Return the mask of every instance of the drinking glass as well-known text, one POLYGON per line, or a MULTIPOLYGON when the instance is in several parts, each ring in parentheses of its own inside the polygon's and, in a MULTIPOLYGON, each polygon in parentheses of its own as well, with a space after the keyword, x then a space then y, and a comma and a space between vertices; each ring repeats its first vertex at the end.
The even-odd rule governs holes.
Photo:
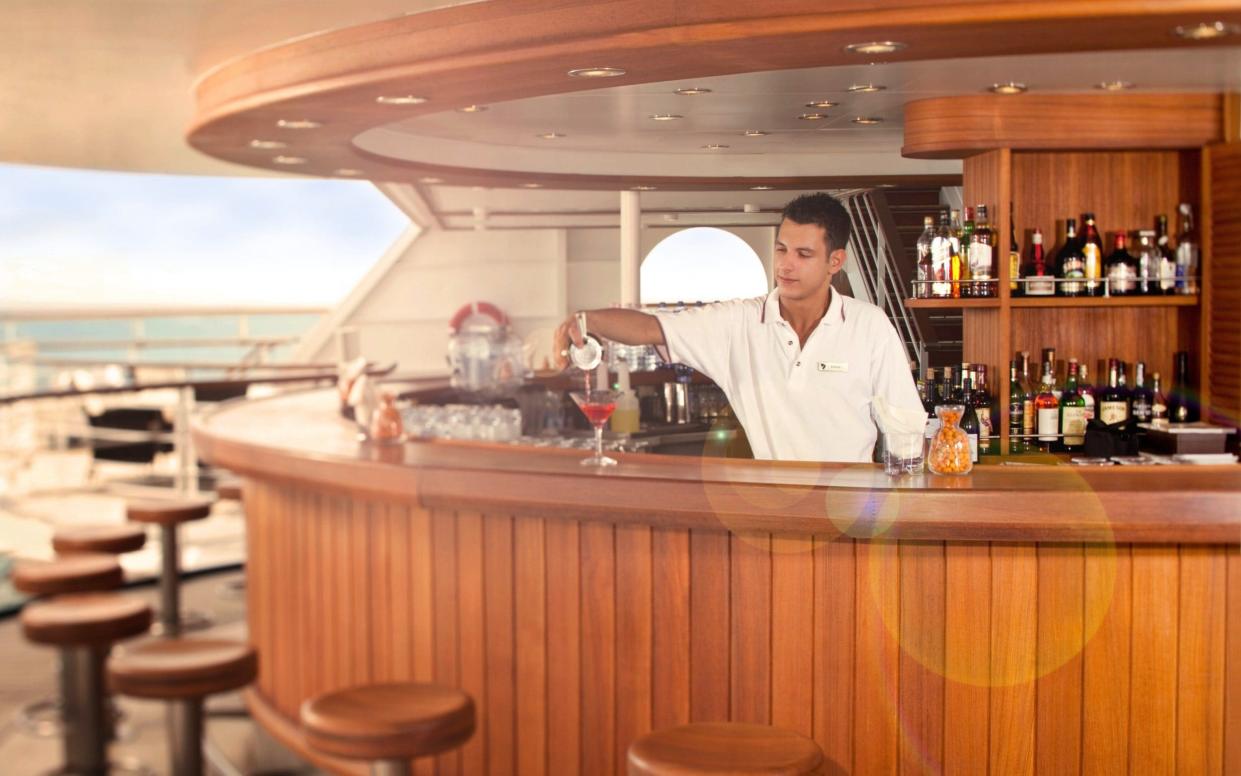
POLYGON ((613 412, 620 395, 620 391, 606 390, 571 392, 571 397, 594 428, 595 432, 595 455, 581 461, 581 465, 603 467, 617 465, 618 461, 603 455, 602 444, 603 427, 613 412))

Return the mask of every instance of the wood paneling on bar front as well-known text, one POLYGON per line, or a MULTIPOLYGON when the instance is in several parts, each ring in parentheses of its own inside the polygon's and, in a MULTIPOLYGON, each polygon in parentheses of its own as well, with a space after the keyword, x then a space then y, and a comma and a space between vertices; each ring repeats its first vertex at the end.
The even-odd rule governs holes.
POLYGON ((264 660, 251 702, 264 726, 295 748, 302 748, 295 724, 301 700, 315 693, 375 679, 422 679, 466 687, 478 701, 479 729, 465 749, 418 765, 419 773, 621 774, 628 740, 647 729, 695 718, 769 721, 813 735, 842 773, 1144 773, 1179 767, 1181 773, 1224 773, 1240 756, 1227 722, 1238 718, 1241 572, 1236 546, 1107 545, 872 541, 658 528, 558 518, 424 509, 410 502, 352 497, 290 483, 250 480, 245 497, 250 546, 248 599, 252 638, 264 660))

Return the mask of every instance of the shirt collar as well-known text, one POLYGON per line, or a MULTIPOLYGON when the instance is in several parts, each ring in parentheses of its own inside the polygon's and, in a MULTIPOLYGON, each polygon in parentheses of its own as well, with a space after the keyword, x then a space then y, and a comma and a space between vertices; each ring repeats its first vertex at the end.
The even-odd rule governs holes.
MULTIPOLYGON (((835 289, 831 288, 829 306, 819 325, 832 326, 845 322, 844 296, 835 289)), ((775 287, 767 296, 760 314, 760 323, 777 323, 783 320, 780 314, 779 301, 779 288, 775 287)))

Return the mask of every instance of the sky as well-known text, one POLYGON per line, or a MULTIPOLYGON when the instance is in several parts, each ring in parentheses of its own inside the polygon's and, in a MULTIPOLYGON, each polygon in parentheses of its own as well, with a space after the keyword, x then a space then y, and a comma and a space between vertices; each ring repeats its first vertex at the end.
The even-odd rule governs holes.
POLYGON ((364 182, 139 174, 0 165, 0 310, 46 306, 189 305, 330 306, 342 299, 409 225, 408 218, 371 184, 364 182))

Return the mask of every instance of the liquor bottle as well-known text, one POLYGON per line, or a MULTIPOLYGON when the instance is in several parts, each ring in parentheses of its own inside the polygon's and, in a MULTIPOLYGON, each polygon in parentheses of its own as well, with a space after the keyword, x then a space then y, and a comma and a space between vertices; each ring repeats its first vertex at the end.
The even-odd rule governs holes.
POLYGON ((932 217, 928 216, 923 219, 924 228, 916 243, 917 258, 916 275, 916 283, 914 289, 914 298, 930 298, 932 289, 931 282, 934 278, 934 271, 932 259, 932 244, 935 234, 932 217))
POLYGON ((1151 230, 1140 230, 1138 234, 1137 258, 1138 264, 1138 283, 1137 293, 1144 295, 1158 293, 1159 281, 1158 275, 1160 258, 1160 253, 1155 242, 1155 232, 1151 230))
POLYGON ((1084 446, 1087 421, 1085 415, 1085 400, 1078 390, 1078 361, 1070 358, 1068 366, 1068 375, 1063 393, 1060 399, 1060 414, 1059 423, 1063 449, 1072 452, 1080 451, 1084 446))
POLYGON ((999 419, 998 413, 993 410, 993 397, 988 389, 987 376, 987 369, 985 365, 977 365, 975 370, 977 377, 975 382, 974 401, 975 410, 980 424, 980 434, 979 449, 980 455, 988 455, 994 452, 998 452, 994 448, 998 446, 998 432, 994 425, 999 419))
POLYGON ((988 297, 997 295, 993 280, 995 276, 995 256, 998 241, 994 230, 989 226, 987 208, 985 204, 978 204, 976 212, 976 221, 973 227, 969 250, 969 259, 974 297, 988 297))
POLYGON ((1166 427, 1169 421, 1168 406, 1168 399, 1162 390, 1161 381, 1161 376, 1159 372, 1154 372, 1152 376, 1152 406, 1151 421, 1152 425, 1159 427, 1166 427))
POLYGON ((1025 294, 1031 296, 1051 296, 1056 294, 1056 285, 1054 281, 1055 272, 1044 252, 1044 242, 1041 230, 1036 228, 1032 234, 1028 265, 1025 270, 1022 285, 1025 294))
POLYGON ((1181 230, 1179 234, 1176 252, 1176 290, 1178 294, 1189 295, 1198 293, 1199 246, 1198 237, 1194 224, 1191 204, 1181 202, 1179 209, 1181 220, 1181 230))
POLYGON ((1025 449, 1023 436, 1026 432, 1024 416, 1025 408, 1025 394, 1019 378, 1019 368, 1017 360, 1011 360, 1010 364, 1009 423, 1009 433, 1010 441, 1009 450, 1011 454, 1021 454, 1025 449))
POLYGON ((1196 422, 1200 418, 1197 403, 1194 397, 1193 389, 1189 373, 1188 351, 1179 351, 1174 354, 1174 371, 1172 388, 1168 396, 1168 413, 1170 421, 1178 423, 1196 422))
POLYGON ((1136 294, 1138 290, 1139 274, 1138 260, 1126 250, 1127 236, 1124 232, 1114 235, 1114 250, 1106 259, 1107 292, 1113 296, 1127 296, 1136 294))
POLYGON ((971 247, 973 242, 974 224, 972 207, 965 207, 964 212, 964 219, 961 225, 959 235, 960 271, 960 297, 969 298, 974 296, 974 288, 972 280, 972 268, 970 258, 971 247))
POLYGON ((1085 263, 1084 269, 1087 280, 1084 286, 1086 296, 1100 296, 1103 291, 1102 277, 1104 253, 1103 244, 1096 225, 1093 213, 1083 213, 1083 220, 1084 224, 1081 248, 1085 263))
POLYGON ((1158 280, 1158 293, 1168 295, 1176 293, 1176 257, 1169 245, 1167 215, 1157 215, 1156 223, 1157 245, 1160 255, 1157 274, 1158 280))
POLYGON ((1115 359, 1109 359, 1108 366, 1108 383, 1098 395, 1098 417, 1104 424, 1111 425, 1124 422, 1129 418, 1130 411, 1127 396, 1119 384, 1119 362, 1115 359))
POLYGON ((971 461, 977 464, 978 460, 980 439, 980 425, 973 402, 973 393, 970 381, 967 377, 963 382, 961 403, 965 406, 960 424, 960 428, 968 434, 971 454, 971 461))
POLYGON ((938 298, 948 298, 952 296, 951 272, 953 255, 950 226, 947 216, 941 213, 937 230, 932 238, 931 249, 931 257, 934 282, 931 286, 931 296, 938 298))
POLYGON ((1086 410, 1085 415, 1087 422, 1095 417, 1097 404, 1096 391, 1093 385, 1089 382, 1087 365, 1083 363, 1079 365, 1079 374, 1078 391, 1082 396, 1085 401, 1086 410))
POLYGON ((1016 235, 1014 210, 1013 203, 1010 201, 1010 239, 1009 262, 1009 286, 1010 296, 1021 296, 1024 289, 1021 284, 1021 256, 1019 244, 1016 235))
POLYGON ((1086 277, 1086 270, 1085 258, 1076 233, 1076 220, 1071 218, 1066 220, 1066 239, 1057 257, 1057 277, 1062 281, 1057 284, 1057 292, 1058 296, 1075 297, 1085 295, 1084 284, 1078 280, 1086 277))
POLYGON ((941 389, 939 400, 939 404, 947 404, 952 403, 953 369, 951 366, 943 367, 943 375, 940 387, 941 389))
POLYGON ((1136 366, 1134 385, 1131 392, 1131 411, 1135 420, 1144 423, 1149 423, 1152 418, 1154 399, 1153 391, 1145 385, 1145 362, 1139 361, 1136 366))
POLYGON ((933 368, 927 368, 924 380, 920 381, 920 394, 924 408, 929 417, 934 415, 934 408, 936 404, 935 388, 935 377, 933 368))
POLYGON ((956 210, 952 210, 949 234, 952 249, 951 256, 951 297, 956 298, 961 297, 962 259, 960 213, 956 210))
POLYGON ((1033 435, 1036 427, 1036 416, 1034 404, 1038 391, 1029 369, 1029 351, 1020 351, 1023 404, 1022 418, 1023 422, 1023 434, 1026 438, 1023 445, 1023 451, 1032 450, 1034 445, 1033 435))
POLYGON ((1058 443, 1059 421, 1059 401, 1052 391, 1053 378, 1050 364, 1044 363, 1041 389, 1034 402, 1037 419, 1038 446, 1045 452, 1050 452, 1056 448, 1058 443))
POLYGON ((1044 348, 1042 351, 1042 362, 1050 365, 1052 380, 1052 389, 1056 398, 1059 399, 1062 393, 1062 384, 1058 376, 1058 363, 1056 357, 1056 352, 1054 348, 1044 348))

